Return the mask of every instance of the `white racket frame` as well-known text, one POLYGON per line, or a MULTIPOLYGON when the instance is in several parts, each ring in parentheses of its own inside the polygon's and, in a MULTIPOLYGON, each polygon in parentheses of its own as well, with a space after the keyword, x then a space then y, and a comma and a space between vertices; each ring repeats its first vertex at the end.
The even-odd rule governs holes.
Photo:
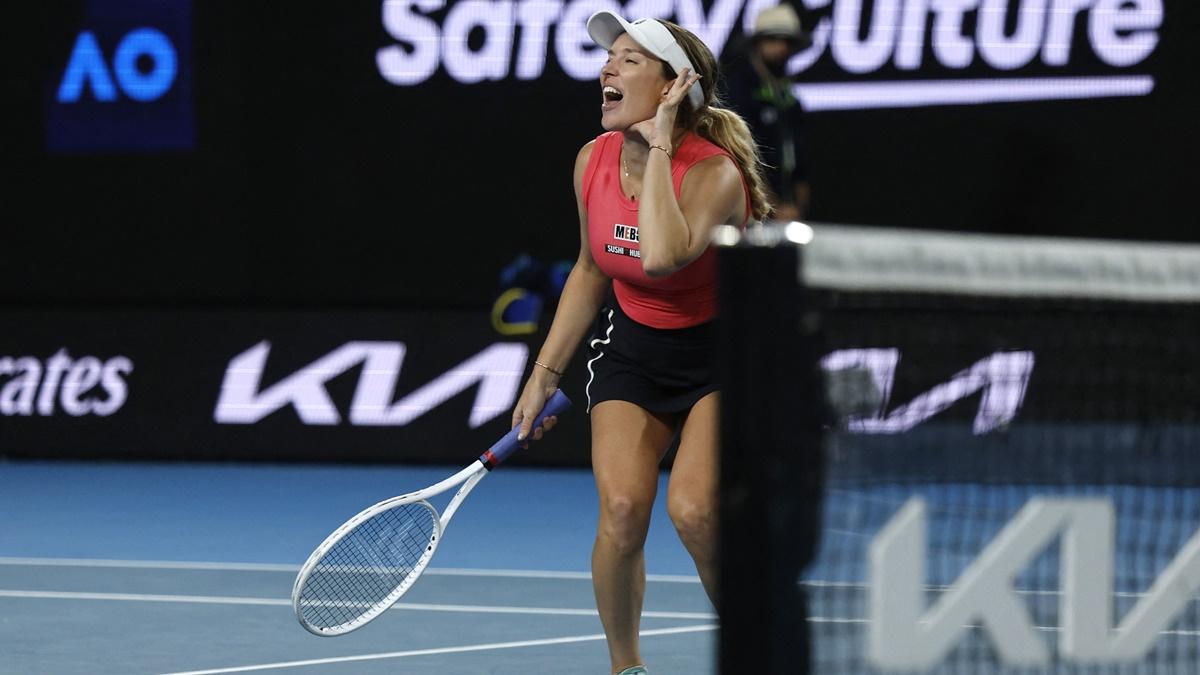
POLYGON ((311 633, 324 637, 343 635, 363 626, 394 605, 423 573, 431 560, 453 515, 474 487, 489 471, 482 461, 477 460, 449 478, 421 490, 382 501, 364 510, 340 526, 316 548, 302 567, 294 583, 292 594, 292 604, 300 624, 311 633), (300 601, 300 593, 309 577, 327 553, 361 523, 385 511, 412 504, 420 504, 430 511, 434 518, 434 531, 429 545, 412 570, 389 595, 352 621, 332 627, 318 627, 305 620, 300 601), (462 484, 441 515, 427 500, 448 490, 462 484))

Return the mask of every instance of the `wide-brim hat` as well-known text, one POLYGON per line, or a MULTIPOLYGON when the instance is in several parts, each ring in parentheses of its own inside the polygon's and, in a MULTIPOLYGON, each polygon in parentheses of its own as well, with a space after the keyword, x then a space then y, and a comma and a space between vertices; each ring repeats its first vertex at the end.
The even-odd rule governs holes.
POLYGON ((754 30, 751 36, 752 40, 756 40, 768 38, 780 38, 788 40, 796 50, 801 50, 811 46, 812 42, 811 36, 803 29, 798 15, 793 7, 789 4, 782 4, 777 6, 765 9, 756 16, 754 30))
MULTIPOLYGON (((599 11, 592 15, 587 22, 588 33, 596 43, 607 50, 621 34, 627 34, 640 46, 669 65, 677 74, 686 69, 694 75, 696 70, 683 48, 678 43, 669 29, 656 19, 645 18, 630 22, 610 11, 599 11)), ((703 105, 704 95, 701 87, 698 82, 688 90, 688 97, 696 110, 703 105)))

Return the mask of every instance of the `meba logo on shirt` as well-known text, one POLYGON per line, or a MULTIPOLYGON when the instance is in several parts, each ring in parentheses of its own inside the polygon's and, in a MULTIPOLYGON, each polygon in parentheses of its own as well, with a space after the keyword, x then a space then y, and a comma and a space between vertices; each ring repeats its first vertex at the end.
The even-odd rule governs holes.
POLYGON ((620 224, 614 224, 614 239, 636 243, 639 241, 637 227, 620 224))
MULTIPOLYGON (((615 240, 630 242, 635 244, 639 241, 638 236, 638 228, 631 226, 620 224, 614 224, 613 236, 615 240)), ((607 253, 626 256, 634 258, 640 258, 640 249, 613 244, 605 244, 605 250, 607 253)))

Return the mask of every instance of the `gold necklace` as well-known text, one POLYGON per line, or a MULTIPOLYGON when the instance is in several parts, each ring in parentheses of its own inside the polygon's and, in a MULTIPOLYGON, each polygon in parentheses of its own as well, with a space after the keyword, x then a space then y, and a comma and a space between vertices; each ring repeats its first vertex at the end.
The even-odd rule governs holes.
MULTIPOLYGON (((628 168, 623 152, 622 151, 621 158, 621 162, 624 174, 626 178, 632 180, 628 168)), ((636 202, 637 198, 637 194, 630 194, 630 199, 636 202)))

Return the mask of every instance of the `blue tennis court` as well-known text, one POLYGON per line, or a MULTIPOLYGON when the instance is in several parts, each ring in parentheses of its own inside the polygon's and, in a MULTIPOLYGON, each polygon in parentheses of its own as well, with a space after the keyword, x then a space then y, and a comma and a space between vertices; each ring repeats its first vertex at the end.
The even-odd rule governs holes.
MULTIPOLYGON (((146 674, 265 672, 344 673, 604 673, 608 658, 587 572, 596 508, 593 482, 587 470, 532 469, 510 466, 491 475, 467 501, 454 521, 431 569, 394 609, 359 631, 338 638, 318 638, 301 629, 293 614, 289 592, 300 564, 329 531, 370 502, 442 479, 458 467, 2 462, 0 466, 0 604, 0 671, 3 675, 146 674)), ((932 505, 931 545, 951 556, 930 570, 929 583, 945 588, 1030 496, 1065 492, 1016 486, 930 485, 849 490, 834 488, 826 495, 822 553, 807 574, 817 663, 854 663, 864 654, 867 543, 912 494, 921 494, 932 505), (960 506, 967 502, 991 504, 992 517, 960 506)), ((648 585, 642 628, 643 655, 658 673, 714 674, 716 617, 660 504, 654 515, 647 545, 648 585)), ((1112 498, 1117 507, 1117 570, 1125 570, 1116 608, 1122 617, 1194 531, 1196 521, 1146 521, 1138 504, 1172 504, 1194 514, 1196 491, 1122 487, 1083 491, 1112 498), (1150 535, 1159 554, 1146 570, 1141 539, 1150 535)), ((1016 583, 1039 599, 1030 609, 1044 631, 1057 624, 1058 554, 1051 548, 1016 583)), ((1162 636, 1164 649, 1186 652, 1197 636, 1198 598, 1162 636)), ((985 648, 983 634, 972 634, 973 649, 985 648)))
MULTIPOLYGON (((539 470, 505 466, 475 491, 451 526, 431 569, 394 610, 359 631, 339 638, 316 638, 298 626, 290 602, 291 586, 300 564, 331 529, 370 503, 442 479, 458 467, 388 467, 0 462, 0 604, 0 674, 9 675, 133 674, 267 672, 342 673, 603 673, 609 662, 587 572, 595 517, 595 489, 587 470, 539 470)), ((662 673, 712 674, 716 623, 713 611, 663 510, 655 512, 647 548, 648 586, 642 630, 643 655, 662 673)))

